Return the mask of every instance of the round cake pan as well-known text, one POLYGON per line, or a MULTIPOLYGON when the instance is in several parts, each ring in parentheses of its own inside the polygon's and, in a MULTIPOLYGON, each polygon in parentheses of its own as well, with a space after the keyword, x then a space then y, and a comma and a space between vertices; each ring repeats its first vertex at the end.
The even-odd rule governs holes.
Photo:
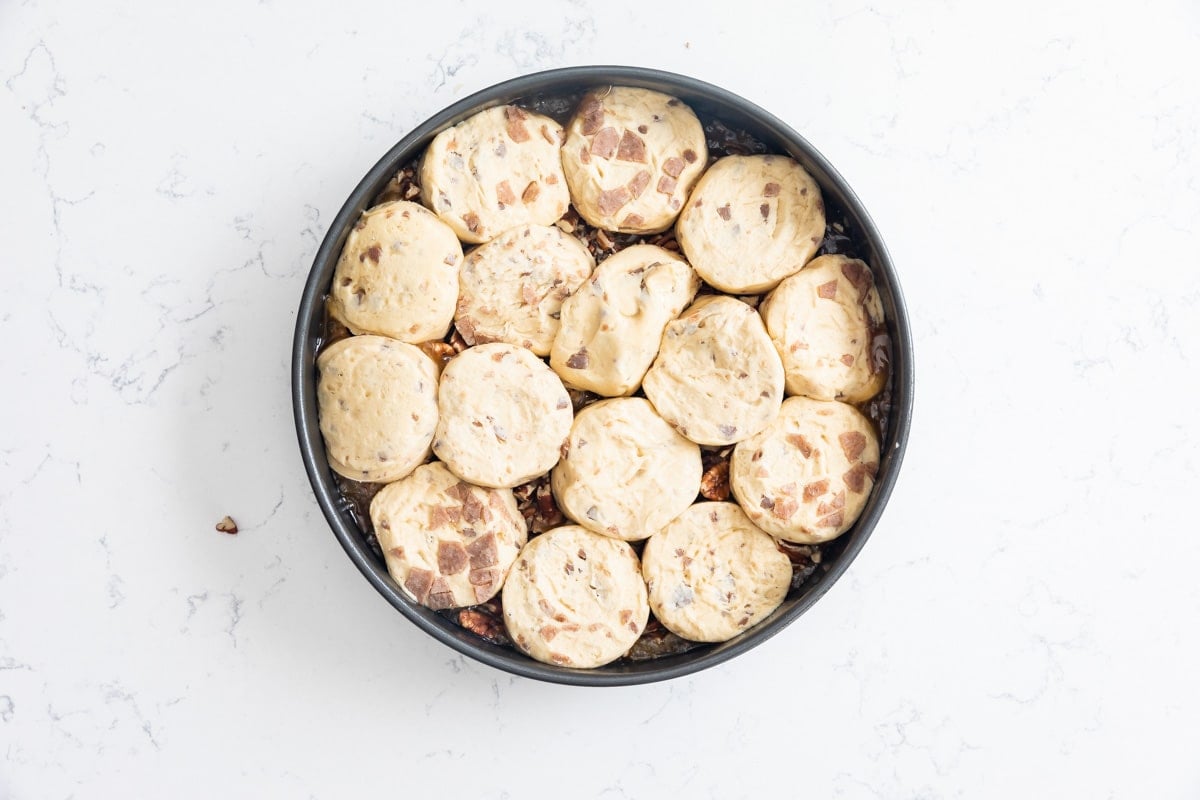
MULTIPOLYGON (((745 99, 719 87, 683 75, 629 66, 584 66, 545 71, 502 82, 450 105, 410 131, 377 162, 355 187, 332 222, 317 253, 301 297, 293 345, 292 388, 295 419, 302 458, 316 497, 330 527, 352 562, 383 597, 422 631, 464 655, 514 674, 557 683, 591 686, 641 684, 691 674, 732 659, 786 629, 830 589, 862 549, 883 513, 898 476, 907 441, 913 405, 913 362, 911 334, 897 274, 876 226, 845 180, 811 144, 780 119, 745 99), (717 119, 730 128, 743 129, 766 144, 770 151, 791 156, 804 166, 820 185, 830 219, 841 219, 857 253, 871 266, 884 307, 891 350, 890 402, 885 409, 880 463, 876 483, 866 507, 853 528, 825 548, 820 568, 765 621, 726 643, 702 646, 682 654, 646 661, 622 661, 592 670, 578 670, 539 663, 510 648, 490 644, 440 615, 411 601, 391 578, 381 558, 372 551, 342 499, 328 464, 318 422, 315 361, 324 328, 324 301, 344 242, 354 223, 400 168, 415 159, 437 133, 488 107, 537 97, 571 95, 605 84, 650 88, 678 97, 694 109, 702 121, 717 119)), ((803 629, 788 631, 802 647, 803 629)))

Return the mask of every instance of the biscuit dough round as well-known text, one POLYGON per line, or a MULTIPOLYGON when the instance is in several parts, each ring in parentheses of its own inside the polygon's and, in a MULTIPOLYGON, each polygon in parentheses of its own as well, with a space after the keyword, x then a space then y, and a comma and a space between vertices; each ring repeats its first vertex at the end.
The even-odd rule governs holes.
POLYGON ((551 118, 510 105, 489 108, 438 134, 428 146, 418 167, 422 202, 447 223, 464 242, 483 243, 513 227, 529 223, 552 224, 567 211, 569 195, 561 162, 562 127, 551 118))
POLYGON ((657 619, 668 629, 685 639, 701 642, 724 642, 761 621, 777 608, 786 597, 792 575, 791 562, 769 535, 756 528, 737 504, 725 502, 704 502, 695 504, 648 540, 643 552, 642 569, 648 588, 649 603, 657 619))
POLYGON ((328 303, 330 313, 356 334, 374 333, 413 343, 445 337, 453 318, 458 291, 458 273, 463 260, 462 247, 452 229, 421 205, 405 201, 393 201, 367 210, 349 234, 336 267, 328 303))
POLYGON ((772 288, 785 278, 801 269, 816 253, 824 236, 825 222, 824 206, 817 183, 795 160, 781 155, 725 156, 714 163, 697 183, 677 221, 676 235, 681 248, 696 271, 712 286, 729 293, 759 293, 772 288))
POLYGON ((657 353, 664 328, 691 301, 699 287, 699 278, 687 263, 670 251, 653 245, 634 245, 620 251, 601 262, 582 286, 563 302, 559 330, 551 350, 550 365, 567 385, 608 396, 625 396, 636 391, 657 353))
POLYGON ((676 433, 644 398, 617 398, 596 402, 582 409, 575 418, 562 458, 551 473, 551 487, 560 510, 588 530, 628 541, 644 539, 684 511, 698 495, 702 470, 700 447, 676 433))
POLYGON ((737 442, 764 429, 775 417, 783 400, 784 372, 780 359, 756 310, 741 301, 720 294, 701 297, 666 327, 658 355, 643 380, 643 391, 664 419, 690 440, 705 445, 723 445, 737 442))
POLYGON ((560 450, 570 430, 574 412, 568 393, 557 376, 527 349, 504 343, 491 343, 469 348, 454 358, 444 367, 438 392, 439 417, 432 449, 453 473, 472 483, 491 488, 512 488, 550 470, 559 459, 560 450))
POLYGON ((652 90, 629 87, 606 87, 586 93, 568 126, 561 158, 575 209, 589 224, 603 229, 631 233, 655 233, 671 226, 708 161, 704 128, 690 108, 676 98, 652 90))
POLYGON ((737 444, 731 460, 730 481, 732 492, 751 520, 766 532, 791 542, 811 544, 832 540, 850 528, 862 512, 874 483, 880 456, 876 434, 869 420, 852 406, 836 401, 822 401, 799 396, 786 399, 775 422, 761 433, 737 444))
POLYGON ((831 254, 816 258, 797 273, 785 279, 762 303, 759 310, 784 365, 787 392, 823 400, 840 400, 850 403, 862 402, 876 395, 883 387, 886 377, 886 342, 882 339, 883 309, 870 269, 862 260, 831 254))
POLYGON ((319 422, 331 468, 342 476, 362 482, 388 482, 404 477, 427 458, 438 418, 437 395, 437 369, 433 361, 417 347, 385 337, 368 335, 347 337, 326 347, 317 358, 319 422))
POLYGON ((578 288, 594 269, 595 262, 585 244, 555 226, 529 224, 512 229, 468 253, 459 274, 459 296, 454 323, 469 346, 497 340, 525 347, 540 356, 548 355, 559 326, 558 317, 563 300, 578 288))
POLYGON ((541 662, 576 668, 598 667, 617 659, 635 643, 648 622, 647 592, 637 555, 628 543, 588 531, 580 526, 569 525, 556 528, 531 539, 518 556, 505 583, 502 594, 505 625, 512 640, 521 651, 541 662))
POLYGON ((510 489, 486 489, 463 482, 437 461, 417 467, 412 474, 383 488, 371 501, 370 516, 391 577, 417 602, 435 610, 483 603, 499 592, 510 567, 527 538, 526 525, 510 489))

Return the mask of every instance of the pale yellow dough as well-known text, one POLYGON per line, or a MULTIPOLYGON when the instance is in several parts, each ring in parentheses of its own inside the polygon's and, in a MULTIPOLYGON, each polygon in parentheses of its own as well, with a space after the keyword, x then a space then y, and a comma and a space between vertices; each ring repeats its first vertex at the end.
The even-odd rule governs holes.
POLYGON ((497 340, 525 347, 540 356, 547 356, 559 327, 558 317, 563 301, 587 279, 596 263, 584 243, 555 226, 529 224, 514 228, 468 253, 459 275, 460 292, 455 317, 456 326, 469 346, 497 340))
POLYGON ((788 392, 824 400, 839 400, 854 403, 870 399, 882 389, 887 376, 884 340, 875 338, 883 323, 882 305, 870 270, 863 261, 833 254, 816 258, 797 273, 784 280, 764 301, 760 309, 768 331, 783 362, 788 392))
POLYGON ((692 299, 699 287, 699 278, 687 263, 670 251, 653 245, 634 245, 618 252, 600 263, 587 281, 563 303, 559 330, 551 350, 550 365, 567 385, 608 396, 625 396, 636 391, 657 353, 664 328, 692 299))
POLYGON ((484 489, 461 481, 438 461, 419 466, 412 474, 383 488, 371 501, 370 516, 391 577, 417 602, 435 610, 483 603, 499 592, 510 567, 527 538, 526 525, 510 489, 484 489))
POLYGON ((699 298, 675 320, 667 325, 657 358, 643 379, 643 391, 664 419, 690 440, 705 445, 731 444, 759 432, 773 420, 783 400, 784 374, 782 364, 757 312, 745 303, 728 296, 706 295, 699 298))
POLYGON ((781 155, 725 156, 714 163, 696 185, 676 224, 676 235, 685 256, 705 281, 722 291, 732 293, 760 293, 775 287, 782 279, 800 270, 816 253, 823 238, 825 226, 824 206, 817 183, 795 160, 781 155))
POLYGON ((491 343, 469 348, 454 358, 444 367, 438 392, 439 418, 432 449, 451 471, 470 483, 496 488, 516 486, 550 470, 558 460, 574 416, 570 398, 558 377, 528 349, 503 343, 491 343))
POLYGON ((617 398, 597 402, 582 409, 575 418, 563 457, 552 472, 552 489, 559 508, 569 517, 592 531, 628 541, 643 539, 683 512, 698 494, 702 468, 700 448, 674 431, 644 398, 617 398))
POLYGON ((341 339, 323 350, 317 360, 319 420, 330 466, 341 475, 360 482, 388 482, 404 477, 428 457, 438 416, 437 397, 437 370, 434 362, 417 347, 385 337, 368 335, 341 339))
POLYGON ((701 124, 690 108, 676 98, 648 89, 625 87, 607 87, 586 93, 568 126, 561 157, 574 206, 584 219, 597 228, 630 233, 651 233, 665 230, 674 221, 707 162, 706 138, 701 124))
POLYGON ((531 539, 518 556, 501 593, 506 629, 519 650, 539 661, 574 668, 590 668, 604 665, 620 657, 637 641, 648 621, 647 593, 638 558, 628 543, 597 534, 578 526, 561 526, 531 539))
POLYGON ((464 242, 483 243, 513 227, 529 223, 552 224, 566 213, 569 195, 559 154, 563 135, 562 127, 550 118, 513 106, 498 106, 483 111, 436 135, 426 150, 419 167, 422 202, 446 222, 464 242))
POLYGON ((377 206, 365 212, 349 234, 336 267, 328 301, 330 313, 356 334, 374 333, 413 343, 444 337, 453 318, 458 289, 459 268, 463 260, 462 248, 452 229, 421 205, 405 201, 396 201, 377 206))
POLYGON ((799 396, 786 399, 775 422, 761 433, 737 444, 731 460, 730 486, 739 504, 758 527, 773 535, 792 542, 811 544, 832 540, 850 528, 862 512, 874 483, 880 456, 876 434, 869 420, 852 406, 836 401, 821 401, 799 396))
POLYGON ((643 554, 643 574, 648 586, 650 606, 659 622, 684 639, 703 642, 724 642, 758 623, 778 607, 786 596, 792 574, 791 562, 771 537, 753 525, 737 504, 724 502, 704 502, 695 504, 647 541, 643 554))

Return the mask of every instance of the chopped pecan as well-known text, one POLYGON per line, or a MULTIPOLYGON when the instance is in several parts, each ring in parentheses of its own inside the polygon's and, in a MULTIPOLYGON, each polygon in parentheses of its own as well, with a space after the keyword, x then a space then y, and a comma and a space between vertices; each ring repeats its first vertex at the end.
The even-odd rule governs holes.
POLYGON ((573 369, 585 369, 589 366, 590 360, 587 350, 583 348, 569 357, 566 362, 567 367, 573 369))
POLYGON ((234 521, 230 516, 226 515, 216 524, 215 529, 220 532, 233 535, 238 533, 239 529, 234 521))
POLYGON ((582 121, 580 131, 584 136, 594 134, 601 129, 604 119, 604 110, 601 101, 593 95, 588 95, 580 105, 579 112, 582 121))
POLYGON ((507 638, 503 624, 499 618, 479 609, 465 609, 459 612, 458 621, 460 626, 481 637, 497 643, 507 643, 507 638))
POLYGON ((457 542, 439 539, 437 553, 438 570, 444 575, 454 575, 466 568, 468 561, 467 552, 462 545, 457 542))
POLYGON ((616 156, 617 160, 644 163, 646 159, 645 141, 635 134, 625 129, 620 139, 616 156))
POLYGON ((649 183, 651 176, 647 170, 640 170, 627 184, 632 198, 636 198, 640 196, 649 183))
POLYGON ((524 122, 528 115, 521 109, 515 106, 507 106, 505 109, 506 127, 506 131, 510 139, 517 143, 529 140, 530 136, 528 131, 525 127, 524 122))
POLYGON ((465 548, 472 569, 481 569, 493 566, 498 562, 498 550, 494 533, 489 533, 468 543, 465 548))
POLYGON ((516 196, 507 180, 503 180, 498 183, 496 187, 497 199, 501 208, 515 204, 517 199, 516 196))
POLYGON ((456 354, 455 348, 443 341, 434 340, 420 343, 419 348, 436 363, 439 370, 456 354))
POLYGON ((727 500, 730 495, 729 475, 730 461, 721 461, 708 468, 702 475, 700 486, 700 494, 708 500, 719 501, 727 500))
POLYGON ((801 455, 808 459, 812 454, 812 446, 802 433, 787 433, 787 443, 799 450, 801 455))
POLYGON ((839 435, 838 439, 844 454, 847 459, 852 462, 859 459, 865 449, 867 441, 865 435, 858 431, 849 431, 839 435))
POLYGON ((598 208, 601 214, 605 216, 611 216, 631 200, 631 194, 627 186, 621 186, 614 189, 606 190, 601 192, 598 201, 598 208))
POLYGON ((591 154, 602 158, 609 159, 616 153, 620 137, 615 128, 611 127, 605 127, 596 134, 592 142, 590 149, 591 154))

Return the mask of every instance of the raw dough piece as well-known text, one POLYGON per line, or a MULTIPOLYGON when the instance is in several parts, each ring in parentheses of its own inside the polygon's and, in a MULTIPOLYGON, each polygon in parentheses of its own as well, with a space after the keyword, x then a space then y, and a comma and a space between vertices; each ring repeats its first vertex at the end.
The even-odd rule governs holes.
POLYGON ((341 475, 360 482, 388 482, 404 477, 428 457, 438 416, 437 397, 437 368, 433 361, 417 347, 385 337, 368 335, 345 338, 326 347, 317 358, 319 419, 330 466, 341 475))
POLYGON ((438 392, 439 418, 432 449, 451 471, 470 483, 493 488, 514 487, 550 470, 559 459, 561 447, 570 430, 573 414, 570 398, 558 377, 527 349, 504 343, 491 343, 469 348, 451 360, 444 368, 438 392))
POLYGON ((365 212, 348 236, 337 264, 329 298, 329 312, 356 334, 374 333, 413 343, 445 337, 453 317, 458 291, 458 273, 463 260, 462 248, 452 229, 421 205, 403 200, 377 206, 365 212))
POLYGON ((728 296, 708 295, 701 297, 666 327, 658 356, 643 380, 644 392, 660 414, 684 436, 702 445, 723 445, 737 442, 764 429, 775 417, 783 400, 784 369, 759 315, 749 305, 728 296))
POLYGON ((697 496, 702 470, 700 448, 674 431, 644 398, 616 398, 597 402, 582 409, 575 418, 562 458, 552 472, 552 489, 559 508, 569 517, 590 530, 628 541, 643 539, 684 511, 697 496))
POLYGON ((390 574, 415 601, 435 610, 483 603, 498 593, 511 565, 527 539, 526 525, 510 489, 484 489, 461 481, 438 461, 420 466, 408 477, 384 487, 371 501, 370 514, 390 574))
POLYGON ((817 252, 825 231, 824 206, 817 183, 795 160, 781 155, 755 155, 747 156, 727 156, 716 161, 701 178, 680 215, 676 227, 677 240, 690 263, 708 284, 728 293, 759 293, 772 288, 786 277, 800 270, 817 252))
POLYGON ((607 396, 621 396, 634 393, 658 351, 664 328, 689 303, 699 287, 699 279, 689 265, 672 252, 654 245, 636 245, 621 250, 600 263, 587 281, 563 303, 559 330, 551 350, 550 365, 568 385, 607 396))
POLYGON ((530 540, 518 556, 502 591, 505 626, 516 647, 536 660, 556 665, 578 668, 597 667, 617 659, 635 643, 648 621, 647 593, 638 558, 629 544, 573 525, 555 528, 530 540))
POLYGON ((792 574, 791 562, 771 537, 754 526, 737 504, 724 502, 698 502, 649 539, 643 553, 643 574, 648 585, 650 606, 659 622, 676 634, 691 641, 718 642, 732 638, 767 617, 786 597, 792 574))
POLYGON ((446 222, 464 242, 483 243, 511 228, 528 223, 552 224, 567 211, 569 196, 560 158, 563 129, 552 119, 511 105, 489 108, 436 135, 424 153, 419 170, 422 202, 446 222))
POLYGON ((735 498, 754 523, 768 533, 792 542, 811 544, 832 540, 850 528, 863 510, 872 489, 880 458, 877 436, 869 420, 850 405, 834 401, 821 401, 803 397, 787 398, 775 422, 762 433, 738 443, 731 460, 730 483, 735 498))
POLYGON ((675 219, 708 161, 705 133, 695 114, 680 100, 652 90, 628 87, 606 87, 586 93, 568 127, 561 158, 574 207, 587 222, 598 228, 629 233, 653 233, 667 229, 675 219))

